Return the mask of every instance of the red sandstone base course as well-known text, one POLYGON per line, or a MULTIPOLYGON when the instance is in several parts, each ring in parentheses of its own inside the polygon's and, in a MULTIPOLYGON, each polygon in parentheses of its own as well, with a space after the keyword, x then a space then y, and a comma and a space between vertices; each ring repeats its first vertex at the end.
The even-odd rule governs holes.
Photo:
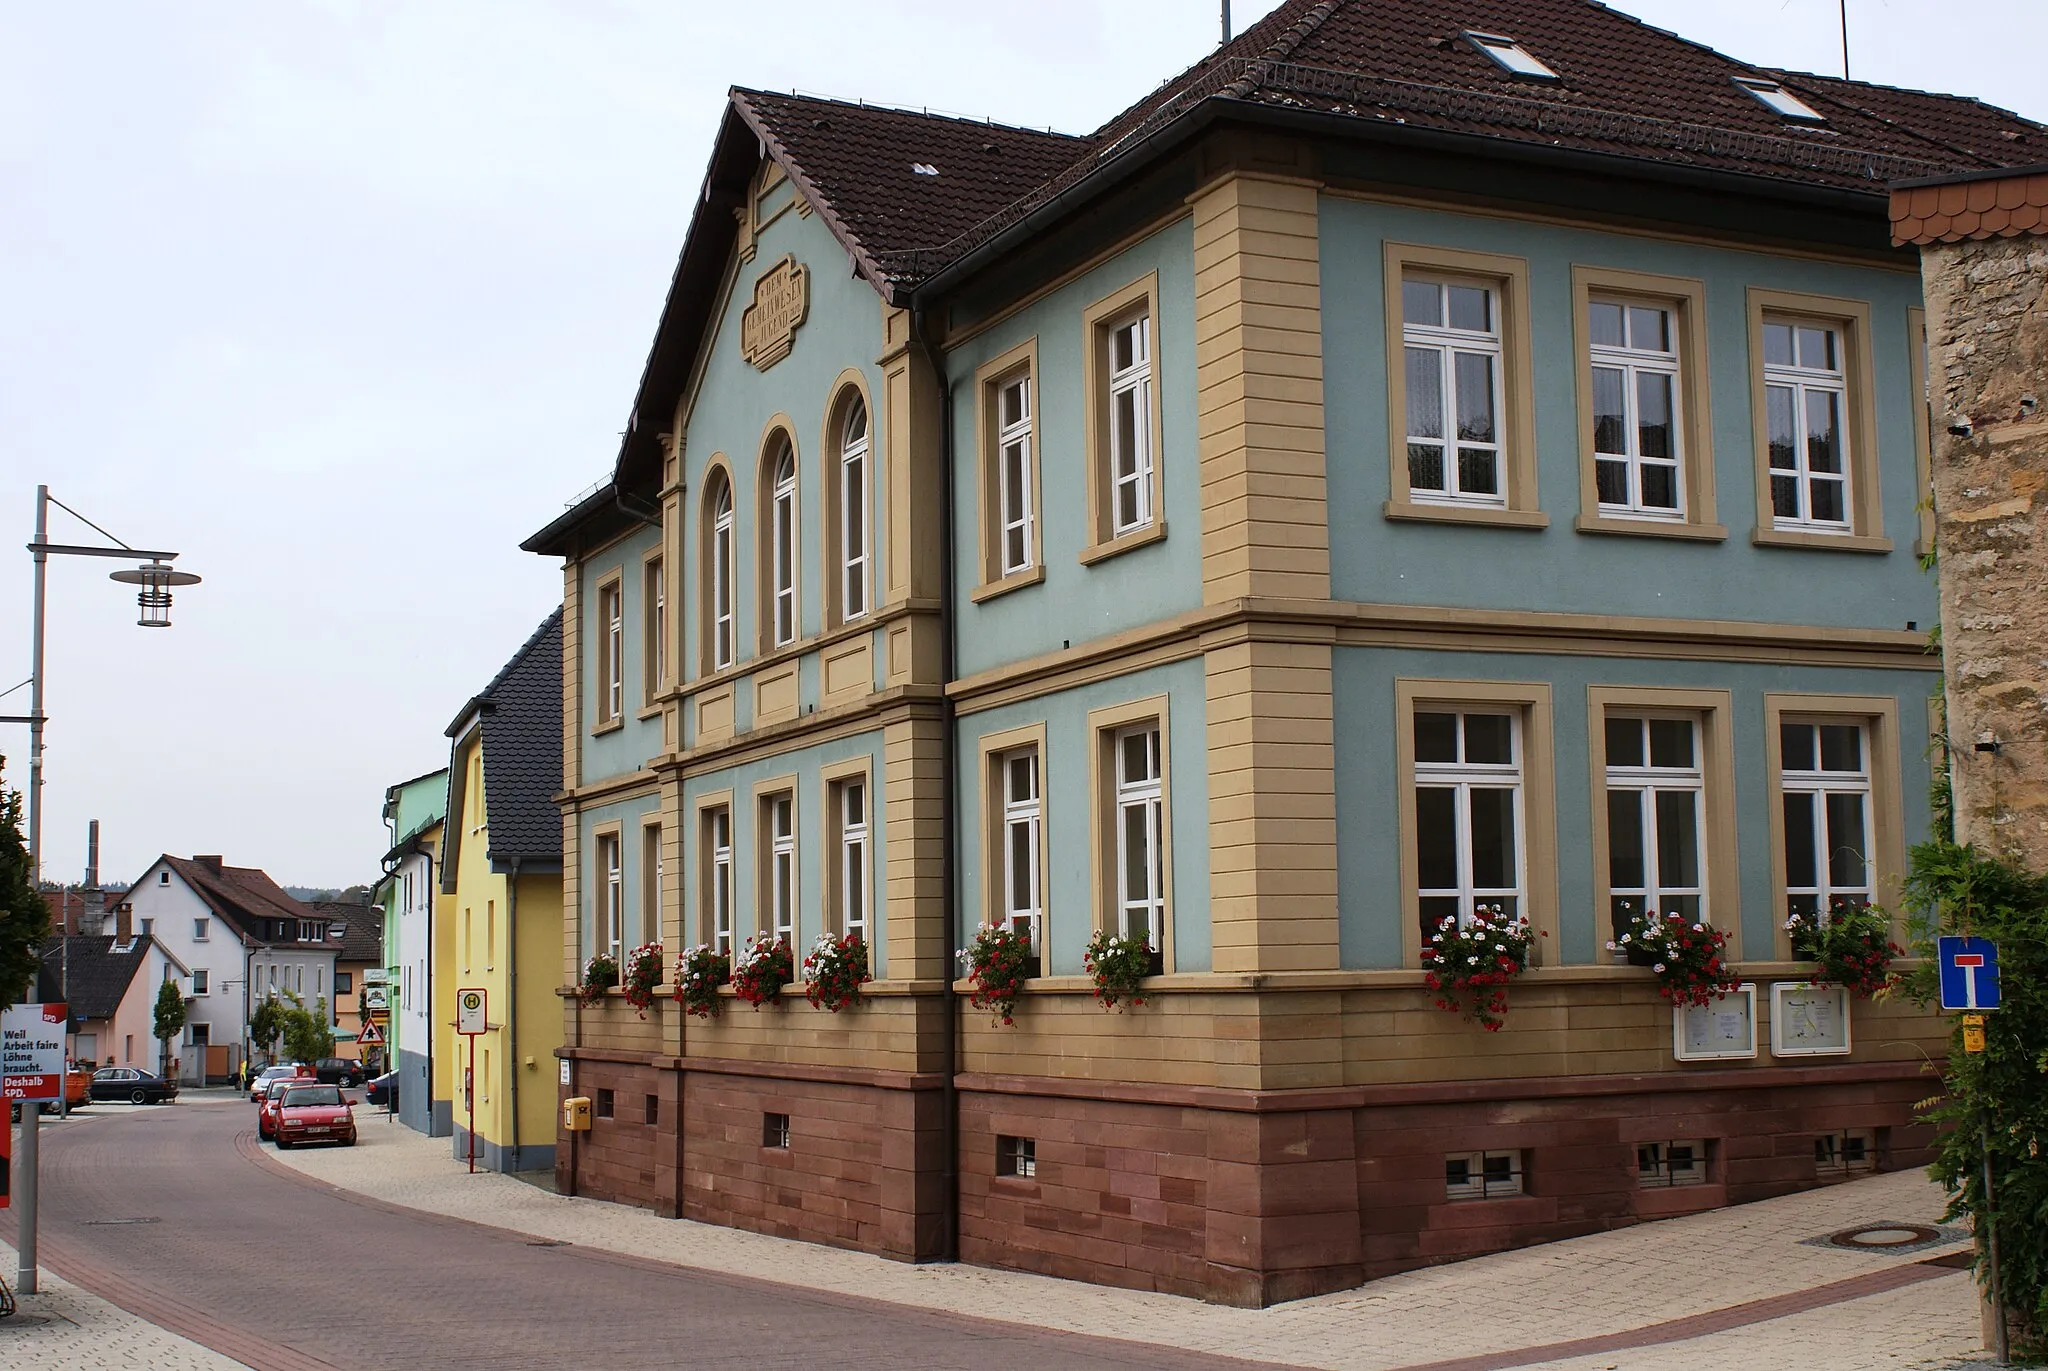
MULTIPOLYGON (((1868 1134, 1878 1170, 1925 1165, 1934 1131, 1914 1118, 1928 1083, 1917 1063, 1334 1090, 1258 1092, 1091 1086, 1029 1078, 959 1077, 959 1257, 970 1262, 1253 1307, 1330 1292, 1402 1270, 1790 1192, 1832 1180, 1816 1163, 1816 1138, 1868 1134), (1444 1159, 1453 1153, 1520 1152, 1523 1194, 1483 1199, 1448 1199, 1444 1159), (1637 1172, 1638 1143, 1703 1142, 1707 1174, 1700 1184, 1646 1189, 1637 1172), (1019 1169, 1002 1139, 1031 1141, 1031 1175, 997 1174, 1019 1169)), ((574 1093, 601 1102, 591 1131, 560 1136, 556 1176, 564 1192, 652 1208, 661 1213, 917 1261, 941 1257, 947 1236, 944 1095, 939 1077, 573 1051, 574 1093)))

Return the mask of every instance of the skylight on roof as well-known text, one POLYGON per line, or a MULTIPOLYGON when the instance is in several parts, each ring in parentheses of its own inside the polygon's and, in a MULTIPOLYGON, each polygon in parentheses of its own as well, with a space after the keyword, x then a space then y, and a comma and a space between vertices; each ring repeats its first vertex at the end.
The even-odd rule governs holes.
POLYGON ((1734 83, 1768 108, 1786 118, 1810 122, 1825 122, 1824 117, 1776 82, 1757 78, 1733 77, 1734 83))
POLYGON ((1529 79, 1552 81, 1561 80, 1559 74, 1536 57, 1512 38, 1467 30, 1463 36, 1478 50, 1511 75, 1529 79))
POLYGON ((912 169, 915 174, 927 176, 936 176, 940 173, 934 164, 920 162, 912 164, 912 169))

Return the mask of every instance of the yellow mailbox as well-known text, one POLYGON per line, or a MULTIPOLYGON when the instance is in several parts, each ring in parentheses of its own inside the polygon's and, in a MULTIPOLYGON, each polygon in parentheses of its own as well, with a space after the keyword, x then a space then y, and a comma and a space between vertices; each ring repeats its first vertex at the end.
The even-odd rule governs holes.
POLYGON ((569 1131, 587 1131, 591 1129, 592 1111, 591 1098, 578 1096, 565 1099, 563 1107, 563 1120, 564 1128, 569 1131))

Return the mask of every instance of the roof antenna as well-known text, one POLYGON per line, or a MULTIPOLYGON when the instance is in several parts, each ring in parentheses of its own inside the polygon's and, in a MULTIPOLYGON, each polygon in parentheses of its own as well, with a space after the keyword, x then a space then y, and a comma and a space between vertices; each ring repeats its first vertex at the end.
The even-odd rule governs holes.
POLYGON ((1221 44, 1227 45, 1232 39, 1232 30, 1230 4, 1230 0, 1221 0, 1221 44))
POLYGON ((1850 80, 1850 64, 1846 4, 1847 0, 1839 0, 1839 5, 1844 81, 1850 80))

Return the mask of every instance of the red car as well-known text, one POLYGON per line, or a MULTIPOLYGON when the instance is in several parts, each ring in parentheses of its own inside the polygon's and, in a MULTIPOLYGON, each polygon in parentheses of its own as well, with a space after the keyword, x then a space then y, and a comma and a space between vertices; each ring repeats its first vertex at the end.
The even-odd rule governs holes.
POLYGON ((281 1149, 312 1142, 334 1142, 353 1147, 356 1141, 356 1126, 349 1102, 339 1086, 301 1083, 286 1087, 278 1100, 274 1131, 276 1143, 281 1149))
POLYGON ((275 1138, 275 1126, 278 1115, 279 1102, 286 1089, 298 1083, 294 1078, 287 1077, 271 1081, 266 1087, 259 1103, 258 1126, 259 1139, 268 1140, 275 1138))

